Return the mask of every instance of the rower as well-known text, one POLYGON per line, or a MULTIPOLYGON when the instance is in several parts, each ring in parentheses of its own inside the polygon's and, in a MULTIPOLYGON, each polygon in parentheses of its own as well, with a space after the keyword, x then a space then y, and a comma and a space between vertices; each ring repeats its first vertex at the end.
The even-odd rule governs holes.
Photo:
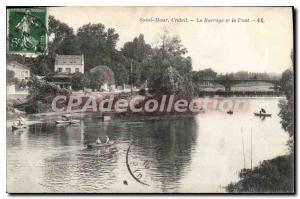
POLYGON ((101 141, 99 137, 98 137, 96 141, 96 144, 101 144, 101 141))
POLYGON ((18 126, 22 126, 23 124, 20 118, 18 121, 18 126))
POLYGON ((260 113, 259 111, 260 115, 262 113, 266 113, 265 109, 261 108, 260 113))
POLYGON ((108 136, 106 136, 106 144, 109 144, 110 140, 108 136))

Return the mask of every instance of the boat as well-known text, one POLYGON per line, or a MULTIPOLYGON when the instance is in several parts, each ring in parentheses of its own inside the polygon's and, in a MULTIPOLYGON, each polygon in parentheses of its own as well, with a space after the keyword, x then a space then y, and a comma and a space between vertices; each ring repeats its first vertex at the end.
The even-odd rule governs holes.
POLYGON ((232 112, 234 111, 231 110, 227 111, 227 114, 231 114, 230 115, 234 113, 232 112))
POLYGON ((80 120, 58 120, 54 122, 56 122, 56 124, 76 124, 80 123, 80 120))
POLYGON ((262 117, 271 117, 271 114, 263 113, 254 113, 255 116, 262 117))
POLYGON ((16 130, 21 129, 27 128, 27 126, 25 125, 12 125, 12 131, 16 130))
POLYGON ((56 124, 70 124, 70 121, 68 120, 58 120, 54 122, 56 122, 56 124))
POLYGON ((70 124, 76 124, 80 123, 80 120, 70 120, 70 124))
POLYGON ((115 142, 111 141, 108 143, 101 143, 99 144, 95 143, 87 144, 87 149, 97 148, 106 147, 107 147, 111 146, 115 144, 115 142))
POLYGON ((13 122, 12 127, 12 131, 19 129, 22 129, 27 128, 26 121, 24 118, 21 117, 20 116, 16 122, 13 122))
POLYGON ((103 116, 103 121, 110 121, 111 120, 111 116, 103 116))
POLYGON ((80 120, 76 120, 70 119, 71 115, 62 115, 63 120, 62 118, 62 120, 57 120, 55 121, 57 125, 58 124, 76 124, 80 123, 80 120))

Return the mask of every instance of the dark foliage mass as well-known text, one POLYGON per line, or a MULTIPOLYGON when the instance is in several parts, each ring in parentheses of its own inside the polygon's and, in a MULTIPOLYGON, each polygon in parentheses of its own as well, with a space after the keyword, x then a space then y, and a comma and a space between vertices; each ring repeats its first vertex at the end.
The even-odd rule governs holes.
POLYGON ((259 167, 255 167, 252 171, 251 169, 241 171, 240 176, 241 180, 235 184, 233 183, 229 184, 226 188, 228 192, 242 193, 240 192, 257 193, 290 193, 294 191, 293 183, 294 181, 294 173, 293 160, 292 156, 281 156, 271 160, 263 161, 259 167))

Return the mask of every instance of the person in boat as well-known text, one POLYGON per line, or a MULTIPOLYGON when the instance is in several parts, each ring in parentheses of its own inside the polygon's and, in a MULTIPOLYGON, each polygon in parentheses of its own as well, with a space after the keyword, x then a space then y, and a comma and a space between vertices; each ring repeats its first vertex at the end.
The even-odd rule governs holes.
POLYGON ((104 143, 109 144, 110 142, 110 140, 108 136, 106 136, 106 142, 104 143))
POLYGON ((63 121, 69 121, 69 118, 67 116, 63 115, 62 117, 63 121))
POLYGON ((101 141, 99 137, 98 137, 96 141, 96 144, 101 144, 101 141))
POLYGON ((260 112, 258 113, 263 114, 261 113, 265 114, 266 113, 265 109, 261 108, 260 112))
POLYGON ((18 121, 18 126, 22 126, 23 124, 22 120, 20 118, 18 121))

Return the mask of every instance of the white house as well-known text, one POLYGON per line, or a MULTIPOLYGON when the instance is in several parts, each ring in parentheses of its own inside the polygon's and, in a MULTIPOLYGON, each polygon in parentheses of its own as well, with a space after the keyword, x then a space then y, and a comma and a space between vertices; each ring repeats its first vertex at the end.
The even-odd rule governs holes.
POLYGON ((56 72, 63 73, 71 74, 77 72, 85 73, 84 72, 84 55, 56 55, 55 60, 55 64, 54 68, 56 72))
POLYGON ((7 69, 13 71, 14 71, 15 75, 15 79, 16 78, 21 81, 22 80, 26 80, 30 78, 30 69, 26 66, 15 61, 14 61, 7 63, 7 69))

